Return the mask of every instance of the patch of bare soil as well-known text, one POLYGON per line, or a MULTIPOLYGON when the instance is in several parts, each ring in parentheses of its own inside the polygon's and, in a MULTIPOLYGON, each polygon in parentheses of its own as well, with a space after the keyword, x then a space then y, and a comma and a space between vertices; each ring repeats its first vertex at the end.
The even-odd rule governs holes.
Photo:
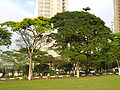
POLYGON ((83 86, 81 85, 77 85, 73 87, 79 88, 83 88, 83 86))

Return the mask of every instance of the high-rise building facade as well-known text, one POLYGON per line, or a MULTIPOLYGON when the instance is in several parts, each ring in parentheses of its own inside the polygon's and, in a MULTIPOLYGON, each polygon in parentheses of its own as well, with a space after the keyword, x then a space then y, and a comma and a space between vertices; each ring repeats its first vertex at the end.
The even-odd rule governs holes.
POLYGON ((58 13, 65 11, 69 10, 68 9, 68 0, 37 0, 37 16, 42 16, 50 18, 52 17, 58 13))
POLYGON ((113 33, 115 33, 120 32, 120 0, 114 0, 114 26, 113 33))

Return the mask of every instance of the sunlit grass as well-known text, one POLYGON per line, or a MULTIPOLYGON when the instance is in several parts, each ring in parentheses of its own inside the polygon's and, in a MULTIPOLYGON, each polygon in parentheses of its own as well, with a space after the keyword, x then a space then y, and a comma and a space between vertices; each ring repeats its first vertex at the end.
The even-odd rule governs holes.
POLYGON ((120 90, 120 76, 102 76, 98 77, 82 77, 78 79, 76 78, 60 79, 55 79, 45 80, 41 80, 25 81, 7 81, 9 82, 4 81, 0 82, 0 90, 120 90))

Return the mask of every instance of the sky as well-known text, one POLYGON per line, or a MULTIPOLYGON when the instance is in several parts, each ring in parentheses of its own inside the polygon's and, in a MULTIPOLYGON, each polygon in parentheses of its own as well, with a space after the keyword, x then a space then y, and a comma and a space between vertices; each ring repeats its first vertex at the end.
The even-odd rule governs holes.
MULTIPOLYGON (((0 0, 0 22, 9 21, 18 21, 23 19, 24 18, 28 17, 32 18, 35 17, 35 8, 36 8, 35 6, 36 0, 0 0)), ((106 25, 110 27, 111 23, 112 21, 113 23, 113 0, 68 0, 68 10, 71 11, 81 11, 82 9, 83 8, 89 6, 91 8, 90 13, 92 13, 99 17, 106 22, 106 25)))
POLYGON ((114 10, 113 5, 113 0, 68 0, 69 2, 68 3, 68 7, 70 11, 81 11, 84 7, 88 7, 87 6, 91 8, 90 13, 94 14, 99 17, 104 21, 105 21, 106 25, 111 28, 111 24, 113 21, 114 17, 112 16, 114 16, 113 11, 114 10))
MULTIPOLYGON (((18 21, 22 20, 22 19, 27 17, 28 18, 34 18, 36 16, 35 13, 36 0, 0 0, 0 23, 7 21, 18 21)), ((68 10, 71 11, 80 11, 84 8, 86 7, 90 7, 92 9, 89 12, 96 15, 96 16, 101 18, 104 22, 105 20, 106 25, 111 28, 111 24, 113 21, 113 0, 68 0, 68 10)))

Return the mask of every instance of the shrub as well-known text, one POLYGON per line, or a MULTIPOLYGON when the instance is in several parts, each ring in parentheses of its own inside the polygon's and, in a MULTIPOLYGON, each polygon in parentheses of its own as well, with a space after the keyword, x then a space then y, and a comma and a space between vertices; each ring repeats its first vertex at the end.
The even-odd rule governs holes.
POLYGON ((56 71, 54 70, 49 70, 48 72, 51 76, 56 75, 56 71))
POLYGON ((24 79, 22 80, 27 80, 28 78, 27 74, 26 76, 25 74, 22 78, 24 79))
POLYGON ((14 80, 19 80, 19 77, 14 77, 14 80))

